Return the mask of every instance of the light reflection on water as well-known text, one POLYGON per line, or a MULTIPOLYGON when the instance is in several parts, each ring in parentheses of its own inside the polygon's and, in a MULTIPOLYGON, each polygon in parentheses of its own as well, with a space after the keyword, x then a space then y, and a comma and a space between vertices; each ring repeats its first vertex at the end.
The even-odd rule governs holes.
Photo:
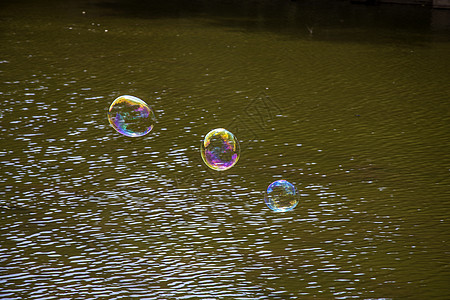
MULTIPOLYGON (((369 22, 357 30, 318 22, 313 36, 301 30, 302 12, 285 25, 286 11, 270 14, 274 4, 261 3, 259 20, 254 18, 251 7, 246 18, 228 19, 230 11, 207 16, 193 12, 169 18, 162 9, 160 18, 143 17, 147 10, 134 7, 135 17, 120 6, 98 6, 72 1, 75 8, 65 10, 64 18, 49 20, 45 8, 32 8, 33 24, 29 23, 30 11, 11 3, 0 16, 9 20, 2 35, 0 129, 1 133, 0 246, 0 298, 15 299, 109 298, 170 299, 298 299, 305 297, 342 298, 427 298, 448 296, 448 241, 449 117, 445 100, 449 73, 448 44, 439 30, 427 31, 422 10, 408 7, 413 16, 420 15, 420 34, 405 27, 393 36, 384 36, 392 30, 369 22), (158 121, 152 133, 140 139, 123 137, 110 127, 105 116, 110 102, 121 94, 134 94, 154 106, 158 121), (224 173, 215 173, 202 164, 199 152, 200 139, 212 128, 227 127, 240 139, 242 151, 238 164, 224 173), (282 178, 294 183, 302 196, 295 211, 276 215, 265 206, 263 192, 270 182, 282 178), (363 43, 356 42, 352 32, 361 38, 361 30, 367 35, 363 43)), ((372 14, 377 7, 356 9, 372 14)), ((332 14, 321 8, 314 16, 332 14)), ((61 6, 50 10, 62 13, 61 6)))

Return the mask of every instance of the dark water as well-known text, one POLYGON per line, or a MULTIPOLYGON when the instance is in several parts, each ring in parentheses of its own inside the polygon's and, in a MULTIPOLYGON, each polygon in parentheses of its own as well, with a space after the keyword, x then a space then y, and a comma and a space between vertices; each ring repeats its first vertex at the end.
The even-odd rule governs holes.
POLYGON ((342 1, 50 1, 4 1, 0 2, 0 97, 0 299, 407 299, 450 299, 449 217, 450 209, 450 12, 415 6, 361 6, 342 1), (154 130, 143 138, 129 138, 116 133, 105 118, 109 105, 120 94, 139 96, 153 107, 158 119, 154 130), (241 156, 238 164, 226 172, 210 172, 201 161, 199 147, 203 134, 216 127, 224 127, 235 133, 241 141, 241 156), (302 195, 299 205, 292 212, 274 213, 265 205, 263 192, 272 181, 283 178, 295 184, 302 195))

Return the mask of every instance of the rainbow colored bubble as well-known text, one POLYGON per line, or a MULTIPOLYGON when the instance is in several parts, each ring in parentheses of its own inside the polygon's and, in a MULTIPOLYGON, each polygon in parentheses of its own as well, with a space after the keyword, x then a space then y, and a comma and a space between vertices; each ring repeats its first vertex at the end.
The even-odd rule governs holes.
POLYGON ((139 137, 145 135, 151 131, 155 125, 156 119, 155 115, 151 108, 142 100, 136 97, 128 95, 124 95, 115 99, 112 103, 107 114, 109 122, 116 131, 126 136, 133 137, 139 137))
POLYGON ((299 202, 300 197, 294 185, 289 182, 285 180, 278 180, 271 183, 268 187, 265 196, 265 202, 269 208, 276 212, 284 212, 289 211, 295 208, 299 202))
POLYGON ((237 162, 239 158, 240 154, 240 148, 239 143, 237 139, 231 132, 227 130, 222 128, 218 128, 210 131, 205 137, 201 145, 201 155, 204 162, 208 167, 214 170, 223 171, 228 169, 234 166, 237 162))

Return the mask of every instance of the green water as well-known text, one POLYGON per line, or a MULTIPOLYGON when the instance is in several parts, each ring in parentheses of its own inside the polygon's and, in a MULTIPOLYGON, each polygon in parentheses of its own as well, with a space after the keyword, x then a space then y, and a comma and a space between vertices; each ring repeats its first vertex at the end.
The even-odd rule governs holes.
POLYGON ((386 5, 375 6, 353 5, 346 1, 99 1, 1 1, 0 5, 0 299, 346 299, 449 299, 450 177, 450 12, 426 7, 386 5), (125 94, 137 96, 152 106, 158 119, 154 129, 142 138, 120 136, 109 124, 105 114, 114 98, 125 94), (240 139, 241 157, 232 169, 222 172, 210 171, 202 162, 199 151, 201 138, 212 129, 224 127, 240 139), (274 213, 264 204, 264 192, 269 184, 279 178, 293 182, 301 194, 300 204, 291 212, 274 213))

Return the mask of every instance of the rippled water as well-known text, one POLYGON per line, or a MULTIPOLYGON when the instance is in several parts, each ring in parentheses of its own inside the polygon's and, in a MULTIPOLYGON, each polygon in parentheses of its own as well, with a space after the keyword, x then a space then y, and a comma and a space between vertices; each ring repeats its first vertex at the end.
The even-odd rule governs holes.
POLYGON ((300 2, 276 1, 161 1, 3 1, 0 5, 1 30, 0 72, 0 299, 275 299, 336 298, 441 299, 450 297, 449 283, 450 143, 449 83, 450 75, 450 12, 423 7, 350 5, 347 1, 300 2), (106 114, 111 101, 123 94, 135 95, 153 106, 158 122, 151 133, 139 139, 122 136, 108 125, 106 114), (224 127, 238 135, 242 151, 238 164, 226 172, 213 172, 204 165, 199 154, 200 140, 210 129, 224 127), (295 184, 302 196, 299 205, 292 212, 274 213, 265 205, 263 192, 272 181, 284 178, 295 184))

